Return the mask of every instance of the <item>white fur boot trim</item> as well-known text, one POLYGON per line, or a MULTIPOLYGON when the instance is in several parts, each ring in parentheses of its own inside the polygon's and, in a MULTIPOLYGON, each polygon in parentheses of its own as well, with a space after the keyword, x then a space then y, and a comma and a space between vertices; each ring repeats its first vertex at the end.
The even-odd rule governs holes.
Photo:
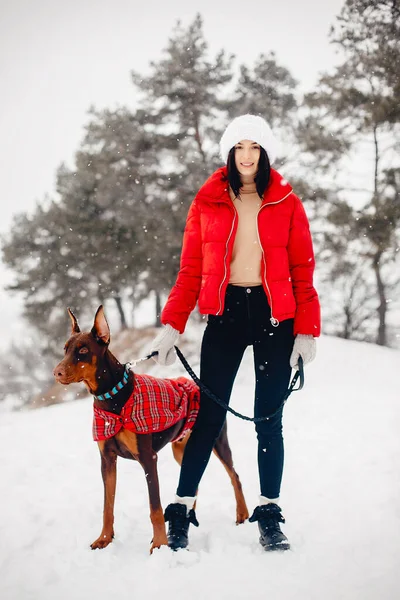
POLYGON ((271 503, 279 504, 279 497, 274 499, 270 499, 264 496, 260 495, 260 499, 259 504, 260 506, 265 505, 271 503))
POLYGON ((196 499, 196 497, 187 497, 189 496, 183 497, 179 497, 177 494, 175 497, 175 503, 183 504, 186 505, 187 509, 187 513, 192 509, 195 503, 196 499))

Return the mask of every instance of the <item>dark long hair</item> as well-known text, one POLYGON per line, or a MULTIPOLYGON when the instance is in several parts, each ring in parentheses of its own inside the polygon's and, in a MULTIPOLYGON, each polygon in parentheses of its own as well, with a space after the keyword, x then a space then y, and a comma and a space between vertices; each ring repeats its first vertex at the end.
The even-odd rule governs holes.
MULTIPOLYGON (((264 148, 260 146, 260 154, 257 173, 255 179, 257 193, 262 200, 266 189, 269 183, 271 167, 268 156, 264 148)), ((232 147, 228 154, 227 165, 227 176, 229 184, 235 196, 238 197, 240 193, 241 182, 240 175, 235 163, 235 147, 232 147)))

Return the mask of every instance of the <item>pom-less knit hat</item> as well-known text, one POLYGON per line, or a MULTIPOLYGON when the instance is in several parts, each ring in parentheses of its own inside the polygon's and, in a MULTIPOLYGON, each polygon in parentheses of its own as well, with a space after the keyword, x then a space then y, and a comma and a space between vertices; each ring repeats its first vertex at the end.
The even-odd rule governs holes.
POLYGON ((275 161, 278 151, 278 143, 269 125, 262 117, 249 114, 245 114, 232 120, 225 130, 220 141, 220 155, 224 163, 226 164, 229 152, 236 144, 242 140, 249 140, 255 142, 265 149, 271 164, 275 161))

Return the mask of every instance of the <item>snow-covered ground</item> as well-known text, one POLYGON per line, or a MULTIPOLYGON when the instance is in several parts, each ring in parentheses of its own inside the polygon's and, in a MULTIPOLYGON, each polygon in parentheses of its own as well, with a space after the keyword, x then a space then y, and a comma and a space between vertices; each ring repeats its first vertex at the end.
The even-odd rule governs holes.
MULTIPOLYGON (((216 600, 262 599, 297 600, 391 600, 400 597, 400 406, 397 374, 400 366, 400 351, 324 337, 318 341, 318 358, 306 368, 305 390, 292 394, 285 408, 284 423, 286 458, 281 505, 287 522, 284 528, 293 548, 287 553, 265 553, 258 543, 257 523, 235 526, 234 498, 228 478, 218 460, 213 456, 201 484, 197 511, 200 527, 191 529, 191 550, 174 553, 165 548, 148 555, 151 533, 147 493, 143 472, 137 463, 119 459, 114 543, 104 550, 93 551, 88 547, 101 531, 103 493, 98 450, 91 438, 91 398, 42 409, 1 414, 0 427, 1 484, 0 563, 0 597, 4 600, 79 600, 115 598, 119 600, 138 598, 165 600, 180 598, 216 600)), ((257 504, 258 490, 254 425, 228 416, 228 430, 236 464, 250 511, 257 504)), ((233 393, 232 406, 247 414, 251 414, 253 381, 251 350, 246 353, 233 393)), ((164 507, 173 499, 179 471, 168 446, 159 453, 159 469, 162 499, 164 507)), ((172 370, 157 368, 161 376, 174 376, 183 369, 176 364, 172 370)))

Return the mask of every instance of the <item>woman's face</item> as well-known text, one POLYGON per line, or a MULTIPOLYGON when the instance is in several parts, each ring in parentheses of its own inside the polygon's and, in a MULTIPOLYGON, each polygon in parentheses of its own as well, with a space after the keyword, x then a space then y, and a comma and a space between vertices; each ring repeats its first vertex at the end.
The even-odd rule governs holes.
POLYGON ((235 145, 235 162, 238 172, 242 175, 254 177, 257 173, 260 154, 260 145, 250 140, 242 140, 235 145))

